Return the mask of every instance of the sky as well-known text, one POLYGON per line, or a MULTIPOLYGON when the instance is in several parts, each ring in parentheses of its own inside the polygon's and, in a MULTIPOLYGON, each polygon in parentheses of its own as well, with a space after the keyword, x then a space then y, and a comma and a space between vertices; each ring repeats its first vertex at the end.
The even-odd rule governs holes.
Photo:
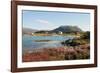
POLYGON ((68 12, 62 12, 48 11, 42 11, 28 10, 23 10, 22 13, 22 20, 23 28, 30 28, 38 30, 52 30, 61 26, 68 26, 66 25, 71 26, 77 26, 83 30, 84 31, 89 31, 90 29, 90 14, 88 13, 82 13, 68 12))

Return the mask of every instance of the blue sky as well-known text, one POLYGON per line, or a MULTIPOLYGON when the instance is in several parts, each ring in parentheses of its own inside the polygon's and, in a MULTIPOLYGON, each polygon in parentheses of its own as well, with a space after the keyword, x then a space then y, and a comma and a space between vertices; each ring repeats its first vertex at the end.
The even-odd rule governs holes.
POLYGON ((90 14, 88 13, 79 13, 69 12, 71 13, 67 12, 58 12, 50 11, 52 12, 48 11, 50 12, 46 11, 39 11, 27 10, 23 10, 22 13, 23 21, 22 19, 23 24, 23 28, 30 28, 40 30, 51 30, 56 28, 60 26, 64 26, 68 25, 73 26, 77 26, 83 30, 84 31, 89 31, 90 29, 90 14))

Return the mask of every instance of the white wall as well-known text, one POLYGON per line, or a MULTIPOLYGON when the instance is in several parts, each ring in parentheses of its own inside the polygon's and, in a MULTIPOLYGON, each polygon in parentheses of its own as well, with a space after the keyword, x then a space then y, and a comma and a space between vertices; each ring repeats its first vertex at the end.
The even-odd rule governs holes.
MULTIPOLYGON (((11 42, 10 39, 10 31, 11 25, 10 27, 11 23, 10 21, 11 19, 11 13, 10 11, 11 7, 10 9, 11 3, 10 5, 10 0, 0 0, 0 73, 11 73, 10 70, 10 58, 11 60, 10 53, 11 55, 10 48, 11 43, 10 45, 11 42)), ((99 65, 99 67, 95 68, 89 68, 75 69, 61 70, 46 71, 31 72, 29 73, 76 73, 74 72, 81 73, 100 73, 100 66, 100 62, 99 63, 98 67, 99 65)), ((97 9, 100 9, 100 5, 100 0, 32 0, 35 1, 42 1, 55 2, 70 3, 83 4, 98 5, 99 7, 99 8, 97 9)), ((100 46, 99 45, 98 52, 100 52, 100 46)), ((98 25, 99 30, 97 31, 100 31, 100 25, 98 25)), ((98 19, 100 19, 100 14, 98 16, 98 19)), ((100 37, 100 34, 98 34, 98 37, 100 37)), ((97 11, 99 11, 98 13, 100 13, 100 12, 100 10, 97 11)), ((100 53, 98 54, 100 57, 100 54, 100 53)), ((100 58, 99 56, 99 61, 100 61, 100 59, 100 58)), ((100 38, 98 39, 99 41, 100 39, 100 38)), ((100 23, 99 21, 98 24, 100 23)), ((100 44, 100 41, 99 42, 100 44)))

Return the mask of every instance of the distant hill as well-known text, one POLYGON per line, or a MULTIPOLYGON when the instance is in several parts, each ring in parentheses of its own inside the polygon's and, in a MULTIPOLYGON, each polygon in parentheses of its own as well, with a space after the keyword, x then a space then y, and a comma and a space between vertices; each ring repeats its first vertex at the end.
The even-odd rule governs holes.
POLYGON ((82 31, 79 27, 75 26, 61 26, 57 28, 51 31, 54 32, 60 32, 58 31, 65 32, 82 32, 82 31))
POLYGON ((75 26, 61 26, 57 28, 49 31, 50 30, 38 30, 27 28, 23 28, 23 34, 31 34, 35 32, 36 33, 58 33, 59 31, 65 33, 70 32, 68 33, 73 32, 82 32, 82 31, 79 27, 75 26))
POLYGON ((22 30, 23 34, 27 33, 25 34, 30 34, 36 32, 37 30, 29 28, 23 28, 22 30))

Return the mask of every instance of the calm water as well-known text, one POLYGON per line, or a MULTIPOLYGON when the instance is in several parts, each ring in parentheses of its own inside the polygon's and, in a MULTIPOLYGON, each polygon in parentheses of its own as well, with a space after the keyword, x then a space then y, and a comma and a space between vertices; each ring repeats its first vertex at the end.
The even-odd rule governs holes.
POLYGON ((59 36, 61 35, 55 36, 35 36, 27 35, 23 35, 22 42, 22 48, 23 52, 28 51, 32 51, 30 50, 41 48, 54 47, 59 47, 63 46, 61 43, 61 42, 66 40, 74 38, 71 36, 59 36), (47 42, 46 41, 38 42, 35 41, 38 40, 36 41, 41 40, 51 40, 47 42))

